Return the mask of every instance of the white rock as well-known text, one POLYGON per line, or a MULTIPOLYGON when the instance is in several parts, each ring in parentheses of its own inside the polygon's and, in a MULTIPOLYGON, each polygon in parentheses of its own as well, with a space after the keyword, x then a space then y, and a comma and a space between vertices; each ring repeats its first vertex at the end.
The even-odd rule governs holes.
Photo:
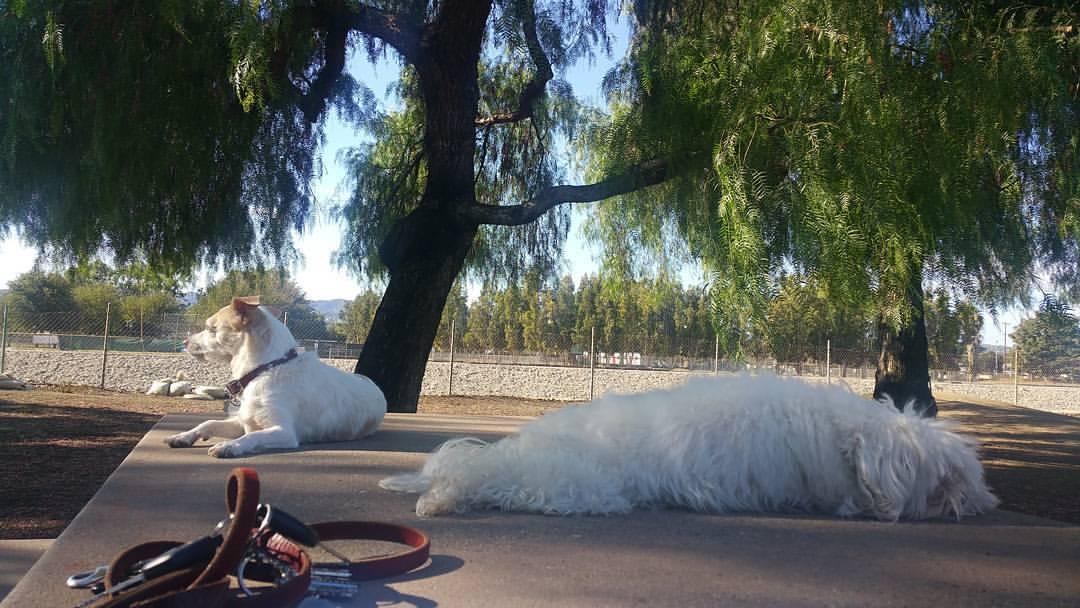
POLYGON ((171 384, 168 390, 169 396, 179 396, 189 394, 192 390, 194 385, 191 381, 183 380, 179 380, 171 384))
POLYGON ((224 399, 228 398, 228 392, 222 387, 214 386, 201 385, 194 387, 193 392, 200 395, 204 395, 214 399, 224 399))
POLYGON ((200 400, 214 400, 214 398, 208 395, 196 393, 191 393, 183 395, 183 399, 200 400))
POLYGON ((168 395, 170 387, 174 380, 170 378, 155 380, 145 394, 152 395, 168 395))

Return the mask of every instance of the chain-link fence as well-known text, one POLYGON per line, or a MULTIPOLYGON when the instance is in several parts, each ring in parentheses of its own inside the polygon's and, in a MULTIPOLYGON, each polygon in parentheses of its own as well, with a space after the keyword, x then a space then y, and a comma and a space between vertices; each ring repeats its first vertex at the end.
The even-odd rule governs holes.
MULTIPOLYGON (((61 350, 103 350, 134 352, 183 352, 183 341, 189 335, 202 329, 205 319, 189 313, 145 314, 141 313, 117 314, 108 307, 100 311, 81 311, 13 314, 9 312, 5 321, 7 348, 55 348, 61 350)), ((288 314, 284 313, 283 318, 301 345, 325 358, 356 358, 362 344, 349 344, 328 332, 325 323, 320 320, 288 320, 288 314)))
MULTIPOLYGON (((829 341, 810 351, 809 355, 795 359, 726 357, 719 337, 708 332, 703 335, 656 332, 606 334, 591 327, 562 331, 530 332, 524 325, 494 334, 464 330, 452 321, 448 331, 440 333, 428 360, 452 365, 456 363, 636 370, 679 370, 702 373, 768 371, 781 375, 832 378, 874 379, 877 357, 869 342, 865 348, 834 348, 829 341)), ((182 353, 184 338, 202 328, 204 319, 188 313, 145 314, 139 311, 118 313, 107 306, 99 311, 11 314, 5 305, 0 350, 0 373, 10 349, 52 349, 58 351, 101 351, 103 371, 108 352, 182 353)), ((1000 347, 969 349, 966 354, 945 356, 930 355, 933 382, 1002 383, 1030 385, 1074 384, 1080 376, 1080 358, 1057 358, 1052 368, 1025 365, 1025 360, 1039 361, 1039 357, 1022 357, 1011 344, 1007 349, 1000 347)), ((287 310, 281 318, 304 349, 326 359, 356 359, 364 345, 336 336, 322 319, 290 318, 287 310)))

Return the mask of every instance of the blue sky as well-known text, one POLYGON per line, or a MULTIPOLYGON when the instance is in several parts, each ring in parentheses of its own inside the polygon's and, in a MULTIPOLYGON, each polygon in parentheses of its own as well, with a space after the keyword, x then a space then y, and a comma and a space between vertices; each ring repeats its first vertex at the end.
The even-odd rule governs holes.
MULTIPOLYGON (((331 220, 329 212, 341 196, 338 191, 344 175, 343 169, 336 160, 339 149, 354 146, 362 140, 332 114, 328 119, 326 145, 323 153, 324 173, 314 186, 316 205, 305 232, 296 239, 297 248, 301 255, 301 262, 293 271, 294 278, 311 300, 352 299, 367 286, 330 262, 333 254, 340 244, 341 226, 331 220)), ((615 36, 612 58, 600 56, 593 62, 583 61, 572 66, 563 74, 557 75, 570 83, 579 99, 592 105, 603 106, 599 83, 614 61, 625 53, 629 29, 627 18, 623 17, 610 27, 615 36)), ((581 234, 582 211, 576 205, 570 235, 564 250, 565 269, 577 282, 582 275, 597 272, 597 249, 585 241, 581 234)), ((386 97, 387 87, 398 77, 398 66, 391 60, 372 65, 364 57, 350 57, 347 69, 358 81, 365 83, 384 104, 392 108, 395 99, 386 97)), ((0 239, 0 288, 6 287, 8 282, 32 267, 36 252, 15 238, 0 239)), ((1019 321, 1034 314, 1022 309, 1010 309, 1002 313, 996 322, 988 315, 984 315, 983 342, 989 344, 1002 344, 1005 323, 1013 329, 1019 321)), ((684 282, 700 282, 700 271, 689 270, 684 275, 684 282)), ((580 184, 580 176, 570 174, 570 180, 580 184)), ((203 286, 208 276, 202 276, 197 287, 203 286)))

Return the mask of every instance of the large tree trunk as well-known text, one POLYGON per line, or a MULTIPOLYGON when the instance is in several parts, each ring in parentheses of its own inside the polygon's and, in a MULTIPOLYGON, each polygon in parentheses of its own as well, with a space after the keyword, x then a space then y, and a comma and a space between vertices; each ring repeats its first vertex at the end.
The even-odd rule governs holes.
POLYGON ((475 227, 461 226, 444 214, 419 209, 398 224, 380 251, 383 261, 392 260, 391 278, 377 311, 355 371, 371 378, 384 391, 390 412, 415 412, 428 357, 435 337, 448 294, 461 268, 475 234, 475 227))
POLYGON ((428 357, 435 338, 446 299, 475 237, 477 224, 462 218, 458 209, 475 203, 474 171, 475 129, 479 97, 477 62, 491 3, 472 0, 445 0, 438 17, 421 41, 421 51, 415 65, 424 103, 425 118, 424 155, 426 166, 425 191, 418 207, 394 227, 378 251, 391 276, 355 371, 368 376, 383 390, 390 411, 415 413, 428 357))
POLYGON ((907 288, 907 296, 912 311, 907 323, 899 328, 879 319, 879 355, 875 380, 874 399, 889 396, 898 409, 912 408, 925 417, 934 417, 937 413, 937 404, 931 392, 928 356, 928 346, 924 316, 923 293, 921 282, 921 272, 916 272, 907 288))

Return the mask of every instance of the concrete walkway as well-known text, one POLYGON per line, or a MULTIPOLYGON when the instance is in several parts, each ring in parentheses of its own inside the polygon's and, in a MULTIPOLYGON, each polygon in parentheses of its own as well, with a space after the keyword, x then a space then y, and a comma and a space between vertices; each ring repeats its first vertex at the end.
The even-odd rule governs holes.
POLYGON ((53 539, 35 539, 31 540, 0 540, 0 601, 4 598, 24 575, 45 552, 52 543, 53 539))
MULTIPOLYGON (((780 606, 954 606, 1080 606, 1080 527, 1004 512, 953 522, 893 524, 808 517, 697 514, 678 511, 637 512, 628 516, 562 518, 490 512, 424 520, 413 515, 415 497, 383 491, 376 484, 383 476, 419 467, 425 454, 447 438, 467 434, 493 439, 513 431, 524 419, 411 415, 391 415, 378 435, 364 441, 220 462, 207 456, 204 448, 172 450, 161 444, 163 436, 191 427, 200 418, 168 415, 143 440, 0 606, 72 606, 87 595, 64 588, 66 575, 106 562, 124 547, 154 539, 188 540, 205 534, 225 514, 224 482, 233 466, 250 466, 260 473, 263 499, 308 520, 375 519, 417 526, 431 534, 433 558, 427 567, 394 579, 364 583, 362 596, 346 606, 780 606)), ((332 604, 309 601, 304 606, 332 604)))

